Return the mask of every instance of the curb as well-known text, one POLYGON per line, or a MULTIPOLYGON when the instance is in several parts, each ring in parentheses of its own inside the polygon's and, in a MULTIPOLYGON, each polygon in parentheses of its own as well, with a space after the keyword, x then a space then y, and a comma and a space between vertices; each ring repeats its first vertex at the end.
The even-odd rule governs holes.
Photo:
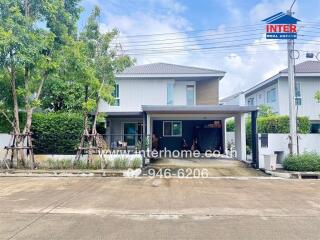
POLYGON ((284 178, 289 179, 311 179, 315 180, 316 179, 320 179, 320 172, 285 172, 271 171, 267 170, 264 172, 271 175, 271 176, 284 178))
POLYGON ((18 171, 12 170, 10 171, 1 171, 0 173, 0 177, 123 177, 123 175, 124 171, 94 171, 96 172, 88 171, 18 171))

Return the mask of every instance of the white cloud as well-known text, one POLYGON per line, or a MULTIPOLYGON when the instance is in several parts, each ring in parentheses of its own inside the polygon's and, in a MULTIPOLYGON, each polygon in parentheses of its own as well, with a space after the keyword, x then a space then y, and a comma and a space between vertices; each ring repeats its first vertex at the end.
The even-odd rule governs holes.
MULTIPOLYGON (((251 22, 254 23, 260 22, 264 19, 275 14, 276 13, 281 12, 279 11, 286 12, 292 4, 292 0, 264 0, 254 6, 250 11, 249 14, 251 22)), ((292 9, 296 12, 297 12, 299 8, 297 1, 292 9)))
MULTIPOLYGON (((193 29, 193 25, 184 16, 185 6, 176 0, 143 0, 149 6, 142 9, 136 8, 121 10, 122 5, 118 1, 110 0, 115 3, 109 8, 104 6, 102 9, 105 19, 100 26, 105 32, 115 27, 119 29, 121 33, 118 40, 122 42, 124 49, 158 48, 151 54, 143 54, 143 50, 135 50, 130 52, 142 53, 138 55, 131 55, 137 58, 138 64, 143 64, 155 62, 165 62, 203 67, 226 71, 227 73, 220 83, 220 96, 222 97, 230 95, 236 92, 245 90, 254 85, 270 77, 286 67, 287 63, 287 58, 285 41, 280 42, 275 40, 266 40, 263 34, 255 40, 246 42, 254 44, 238 50, 230 48, 204 51, 175 52, 168 53, 170 49, 195 49, 203 47, 196 40, 192 40, 184 31, 193 29), (171 35, 166 35, 146 36, 137 38, 127 37, 130 35, 143 35, 167 33, 173 32, 181 32, 171 35), (148 43, 139 43, 133 44, 132 41, 151 41, 148 43), (174 38, 178 40, 170 40, 171 44, 162 44, 170 42, 164 40, 167 38, 174 38), (159 45, 143 46, 144 44, 156 43, 163 43, 159 45), (157 10, 158 3, 162 6, 162 11, 157 10), (267 41, 268 45, 261 45, 266 43, 267 41)), ((245 19, 246 22, 250 22, 255 24, 260 23, 262 19, 280 11, 287 9, 291 5, 291 0, 275 1, 277 0, 267 1, 263 0, 250 10, 249 19, 245 19)), ((237 6, 235 1, 227 0, 225 6, 231 14, 233 19, 240 19, 243 14, 237 6)), ((237 43, 237 39, 234 35, 225 39, 213 40, 212 38, 213 46, 223 46, 237 43)), ((226 26, 220 25, 216 31, 206 32, 206 34, 222 34, 228 31, 226 26)), ((304 45, 303 49, 312 49, 315 51, 314 45, 304 45)), ((148 53, 153 52, 149 49, 148 53)))

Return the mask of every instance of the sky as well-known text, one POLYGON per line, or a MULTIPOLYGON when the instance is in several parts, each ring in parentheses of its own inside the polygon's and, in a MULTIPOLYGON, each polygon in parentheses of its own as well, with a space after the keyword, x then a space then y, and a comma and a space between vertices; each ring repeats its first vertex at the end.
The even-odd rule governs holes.
MULTIPOLYGON (((277 73, 287 66, 286 40, 266 40, 264 32, 265 26, 261 20, 281 11, 285 12, 290 6, 293 0, 83 0, 81 4, 84 10, 79 21, 79 30, 84 26, 87 18, 95 5, 100 6, 102 15, 100 21, 102 31, 109 31, 114 28, 118 29, 120 33, 115 42, 121 44, 120 53, 128 54, 137 59, 137 64, 145 64, 157 62, 162 62, 215 69, 225 71, 227 75, 220 81, 220 98, 245 90, 277 73)), ((293 8, 294 16, 302 21, 298 25, 299 32, 295 48, 301 51, 295 53, 296 63, 308 60, 305 56, 306 50, 315 53, 320 52, 320 0, 297 0, 293 8)))

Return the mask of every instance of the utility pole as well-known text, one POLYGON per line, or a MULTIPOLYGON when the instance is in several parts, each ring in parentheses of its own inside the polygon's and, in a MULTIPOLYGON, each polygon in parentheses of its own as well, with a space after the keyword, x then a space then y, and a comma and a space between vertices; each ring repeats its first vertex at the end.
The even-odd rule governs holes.
MULTIPOLYGON (((290 138, 291 142, 290 147, 290 153, 293 154, 297 154, 297 124, 296 113, 295 90, 295 86, 294 65, 295 64, 294 57, 294 40, 292 39, 288 39, 287 41, 288 63, 288 75, 289 97, 289 112, 290 138)), ((294 1, 291 6, 287 13, 288 15, 292 16, 292 8, 295 2, 296 1, 294 1)))

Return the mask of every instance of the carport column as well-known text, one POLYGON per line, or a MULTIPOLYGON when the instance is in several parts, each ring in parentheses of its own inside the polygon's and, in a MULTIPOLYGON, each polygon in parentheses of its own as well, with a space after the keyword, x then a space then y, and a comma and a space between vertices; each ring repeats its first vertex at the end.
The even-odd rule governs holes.
POLYGON ((222 145, 223 149, 222 150, 225 155, 227 148, 227 135, 226 137, 227 132, 226 123, 226 119, 223 119, 222 122, 222 133, 223 143, 223 147, 222 145))
MULTIPOLYGON (((147 139, 147 113, 145 112, 143 112, 143 133, 142 142, 142 146, 141 150, 146 151, 147 143, 148 142, 147 139)), ((145 156, 143 153, 142 160, 143 160, 142 163, 142 167, 145 167, 145 156)))
POLYGON ((245 119, 245 114, 240 114, 240 113, 236 115, 235 116, 235 142, 237 157, 237 159, 242 160, 246 160, 246 138, 245 119))
POLYGON ((147 132, 148 144, 148 148, 150 152, 152 148, 152 125, 151 116, 148 114, 147 113, 146 120, 147 132))
POLYGON ((259 157, 258 140, 257 123, 257 121, 258 111, 254 111, 252 112, 251 113, 251 118, 252 138, 252 164, 253 164, 255 168, 259 169, 259 157))

